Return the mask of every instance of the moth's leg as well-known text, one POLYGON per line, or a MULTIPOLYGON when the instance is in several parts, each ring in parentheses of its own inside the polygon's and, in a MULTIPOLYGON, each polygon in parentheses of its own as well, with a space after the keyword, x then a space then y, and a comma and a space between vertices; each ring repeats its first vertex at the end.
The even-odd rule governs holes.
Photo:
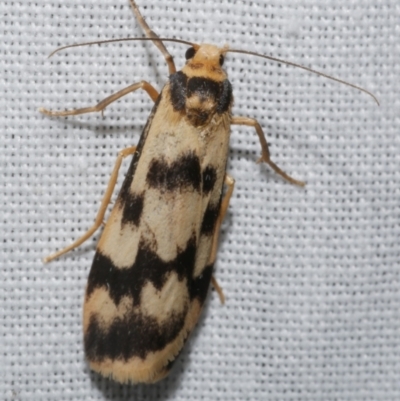
MULTIPOLYGON (((151 30, 144 18, 141 14, 134 0, 130 0, 130 3, 136 18, 139 24, 147 37, 150 38, 158 39, 159 37, 155 32, 151 30)), ((168 66, 169 71, 169 75, 170 75, 176 72, 176 68, 174 63, 173 58, 164 45, 162 41, 158 40, 154 40, 153 42, 158 49, 160 50, 164 57, 168 66)))
POLYGON ((219 285, 214 275, 213 277, 212 275, 211 279, 211 283, 216 291, 219 297, 221 304, 224 304, 225 302, 225 297, 222 289, 219 285))
POLYGON ((139 89, 145 90, 150 97, 155 103, 159 95, 157 91, 152 85, 145 81, 142 81, 131 85, 111 95, 106 98, 93 107, 89 107, 78 109, 63 111, 52 111, 44 108, 40 108, 39 111, 44 114, 51 116, 67 116, 76 115, 94 112, 102 112, 110 104, 124 96, 139 89))
POLYGON ((43 261, 45 263, 49 262, 70 251, 79 246, 92 236, 95 232, 103 223, 103 219, 110 201, 118 176, 118 172, 120 168, 123 159, 128 156, 132 154, 136 151, 136 147, 128 147, 119 152, 115 165, 110 178, 98 212, 96 216, 95 221, 92 227, 84 234, 78 239, 70 245, 44 258, 43 261))
MULTIPOLYGON (((230 199, 232 195, 234 188, 235 180, 227 174, 225 176, 225 185, 227 186, 227 190, 222 200, 218 217, 216 221, 212 242, 211 254, 210 257, 209 264, 213 264, 215 262, 218 245, 219 231, 220 233, 220 227, 225 216, 228 208, 230 199)), ((225 299, 223 292, 221 288, 218 284, 214 276, 213 275, 211 282, 218 294, 221 302, 224 305, 225 299)))
POLYGON ((234 125, 242 125, 254 127, 259 137, 260 142, 262 150, 262 154, 261 158, 257 161, 258 163, 263 162, 267 163, 275 172, 281 176, 286 180, 291 183, 300 186, 304 186, 305 182, 297 180, 291 177, 282 170, 270 159, 270 155, 268 145, 263 131, 259 123, 254 119, 246 117, 232 117, 231 124, 234 125))

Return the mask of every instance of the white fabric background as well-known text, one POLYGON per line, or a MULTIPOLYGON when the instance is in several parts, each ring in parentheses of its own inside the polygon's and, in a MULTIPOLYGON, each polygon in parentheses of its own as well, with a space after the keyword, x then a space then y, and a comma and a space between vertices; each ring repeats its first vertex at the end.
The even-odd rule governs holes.
MULTIPOLYGON (((84 289, 98 234, 78 250, 44 266, 40 258, 72 242, 91 225, 119 149, 136 144, 152 104, 145 93, 134 93, 107 108, 103 119, 100 114, 57 119, 45 117, 36 110, 41 106, 58 109, 88 106, 131 83, 145 78, 160 88, 168 75, 163 59, 151 43, 127 43, 68 50, 47 60, 47 55, 58 46, 84 41, 142 35, 126 0, 19 0, 1 2, 1 162, 0 400, 300 400, 400 400, 400 240, 399 32, 400 6, 397 0, 366 1, 362 0, 231 1, 137 0, 148 22, 161 36, 177 37, 198 42, 207 41, 274 55, 320 69, 373 91, 381 101, 380 108, 366 95, 310 74, 253 57, 230 55, 225 62, 235 94, 234 114, 258 118, 268 136, 273 160, 294 177, 308 181, 305 190, 289 185, 263 165, 254 164, 261 151, 253 129, 233 127, 229 171, 237 183, 221 238, 216 275, 227 297, 226 306, 221 306, 215 292, 211 292, 202 318, 169 378, 153 386, 121 386, 90 372, 84 361, 81 328, 81 311, 84 289)), ((169 45, 179 67, 183 65, 185 46, 169 45)), ((120 182, 129 165, 123 164, 120 182)))

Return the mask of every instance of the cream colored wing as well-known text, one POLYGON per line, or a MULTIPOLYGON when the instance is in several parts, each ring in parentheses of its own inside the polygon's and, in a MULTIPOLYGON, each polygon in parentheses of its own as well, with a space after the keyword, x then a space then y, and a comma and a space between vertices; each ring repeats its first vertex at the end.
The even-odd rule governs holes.
POLYGON ((216 115, 207 127, 201 129, 190 124, 171 106, 168 84, 164 89, 146 125, 117 201, 99 242, 89 277, 84 308, 84 327, 85 349, 91 368, 120 382, 154 382, 165 376, 197 321, 209 288, 213 267, 209 260, 215 225, 219 212, 229 139, 229 113, 216 115))

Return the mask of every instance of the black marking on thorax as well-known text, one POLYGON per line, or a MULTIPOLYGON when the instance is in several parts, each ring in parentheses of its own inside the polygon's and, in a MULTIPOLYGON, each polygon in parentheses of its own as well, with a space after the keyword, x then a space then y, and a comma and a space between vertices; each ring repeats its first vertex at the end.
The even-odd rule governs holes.
POLYGON ((195 111, 198 116, 198 123, 193 125, 201 125, 201 123, 209 120, 211 114, 216 113, 221 114, 228 111, 233 101, 232 88, 230 82, 226 79, 223 81, 218 82, 204 77, 194 77, 188 78, 184 72, 180 71, 170 76, 170 96, 173 107, 175 111, 185 111, 187 115, 190 111, 186 108, 187 100, 196 95, 200 101, 200 105, 195 111), (206 102, 207 101, 216 105, 212 110, 202 109, 201 102, 206 102))
POLYGON ((188 77, 181 71, 180 71, 170 75, 170 96, 171 100, 174 110, 178 111, 182 111, 184 109, 185 105, 187 89, 187 83, 188 77))

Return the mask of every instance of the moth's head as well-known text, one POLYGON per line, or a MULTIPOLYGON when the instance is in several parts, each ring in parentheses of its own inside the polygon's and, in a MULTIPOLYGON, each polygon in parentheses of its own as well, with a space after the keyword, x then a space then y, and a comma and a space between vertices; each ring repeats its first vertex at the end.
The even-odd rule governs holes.
POLYGON ((196 44, 188 49, 185 54, 186 64, 183 70, 188 77, 197 76, 202 76, 206 78, 208 77, 217 81, 222 81, 226 79, 226 74, 222 67, 224 63, 225 54, 228 50, 227 46, 221 48, 210 44, 204 44, 198 45, 196 44))

